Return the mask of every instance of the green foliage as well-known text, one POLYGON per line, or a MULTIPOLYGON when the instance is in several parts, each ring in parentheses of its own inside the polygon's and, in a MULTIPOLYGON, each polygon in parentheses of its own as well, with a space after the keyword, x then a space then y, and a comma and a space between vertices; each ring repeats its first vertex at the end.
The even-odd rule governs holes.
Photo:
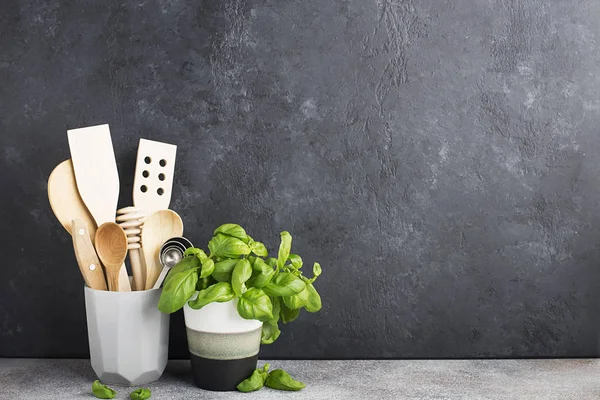
POLYGON ((129 396, 131 400, 145 400, 150 398, 151 396, 151 390, 147 388, 141 388, 132 392, 129 396))
MULTIPOLYGON (((291 253, 292 237, 287 231, 281 232, 281 241, 276 258, 270 257, 264 244, 251 238, 241 226, 234 224, 224 224, 215 229, 213 237, 208 244, 209 255, 200 248, 189 248, 184 252, 184 257, 167 275, 158 306, 162 312, 172 313, 182 308, 187 303, 191 308, 199 309, 212 302, 226 302, 237 298, 237 311, 242 318, 263 321, 261 344, 272 344, 280 335, 279 322, 286 324, 298 318, 301 308, 311 313, 321 309, 321 298, 313 284, 322 271, 319 263, 314 263, 312 279, 305 277, 301 271, 303 260, 299 255, 291 253), (197 297, 191 299, 197 291, 197 297)), ((272 386, 289 387, 283 390, 300 387, 280 372, 274 372, 274 377, 267 379, 265 370, 265 380, 260 386, 270 379, 272 386)), ((242 392, 258 386, 259 377, 253 375, 246 380, 242 392)))
POLYGON ((92 385, 92 394, 96 397, 102 399, 112 399, 117 395, 116 391, 102 384, 99 380, 95 380, 92 385))

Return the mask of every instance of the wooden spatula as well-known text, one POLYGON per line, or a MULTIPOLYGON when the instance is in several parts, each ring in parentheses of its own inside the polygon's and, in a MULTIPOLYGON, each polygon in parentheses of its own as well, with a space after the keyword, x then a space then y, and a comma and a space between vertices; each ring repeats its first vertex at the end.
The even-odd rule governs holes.
MULTIPOLYGON (((114 222, 119 193, 119 178, 110 132, 108 124, 68 130, 67 134, 75 178, 80 196, 98 226, 108 222, 114 222)), ((131 287, 124 264, 119 272, 119 283, 121 291, 130 291, 131 287)))
POLYGON ((149 214, 159 210, 165 210, 169 208, 172 191, 173 180, 176 152, 177 147, 175 145, 153 141, 145 139, 140 139, 138 149, 133 190, 133 200, 134 206, 145 211, 149 214))
POLYGON ((55 215, 63 227, 72 235, 72 219, 80 219, 86 226, 93 241, 97 226, 95 221, 89 212, 79 194, 76 183, 71 159, 61 162, 51 173, 48 180, 48 196, 51 207, 55 215))

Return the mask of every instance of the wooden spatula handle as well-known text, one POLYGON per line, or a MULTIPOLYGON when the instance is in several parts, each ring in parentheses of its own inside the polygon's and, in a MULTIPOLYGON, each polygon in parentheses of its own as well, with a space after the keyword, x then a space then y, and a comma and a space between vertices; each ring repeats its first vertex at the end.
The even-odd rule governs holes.
POLYGON ((77 261, 85 282, 88 287, 98 290, 107 290, 107 286, 102 266, 94 248, 87 225, 82 219, 74 219, 72 223, 71 229, 74 248, 77 261))

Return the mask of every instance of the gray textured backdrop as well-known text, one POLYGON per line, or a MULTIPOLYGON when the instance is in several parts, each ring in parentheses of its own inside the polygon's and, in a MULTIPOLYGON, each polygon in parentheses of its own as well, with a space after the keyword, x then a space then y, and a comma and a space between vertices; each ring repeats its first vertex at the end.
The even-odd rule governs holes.
MULTIPOLYGON (((104 123, 110 124, 122 181, 120 206, 129 205, 138 137, 166 141, 179 145, 172 208, 182 215, 188 237, 204 247, 215 225, 237 221, 275 250, 280 229, 293 233, 295 250, 309 262, 319 260, 325 272, 317 283, 325 305, 319 315, 306 314, 285 329, 277 344, 263 347, 263 357, 312 358, 575 356, 599 356, 598 331, 600 268, 600 107, 599 2, 594 0, 392 0, 247 0, 114 0, 110 1, 2 0, 0 7, 0 127, 1 161, 0 236, 3 253, 0 268, 0 356, 88 356, 82 285, 69 238, 52 215, 46 195, 46 179, 55 165, 69 157, 66 129, 104 123)), ((172 317, 171 357, 187 357, 182 315, 172 317)))

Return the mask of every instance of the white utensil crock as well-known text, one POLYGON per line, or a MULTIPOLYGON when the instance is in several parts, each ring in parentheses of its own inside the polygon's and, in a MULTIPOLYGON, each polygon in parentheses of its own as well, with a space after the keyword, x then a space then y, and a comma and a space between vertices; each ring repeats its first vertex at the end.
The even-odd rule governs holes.
POLYGON ((157 308, 162 289, 125 292, 117 292, 96 290, 85 286, 85 301, 91 364, 94 371, 102 383, 108 384, 134 386, 146 384, 158 380, 164 371, 168 358, 169 315, 161 312, 157 308))

